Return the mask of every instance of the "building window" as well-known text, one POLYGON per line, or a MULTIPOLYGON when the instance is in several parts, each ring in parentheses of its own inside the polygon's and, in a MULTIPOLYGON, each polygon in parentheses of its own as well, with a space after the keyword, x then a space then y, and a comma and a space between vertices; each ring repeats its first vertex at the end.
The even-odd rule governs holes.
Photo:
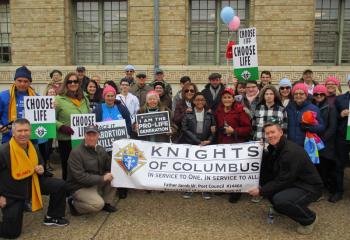
POLYGON ((75 2, 75 10, 76 14, 75 25, 75 60, 76 64, 123 64, 127 63, 127 44, 128 40, 127 25, 127 0, 122 0, 100 1, 102 0, 88 1, 81 0, 75 2))
POLYGON ((10 16, 9 1, 4 0, 0 0, 0 64, 3 63, 10 63, 11 61, 11 52, 10 35, 11 31, 10 26, 10 16))
POLYGON ((319 64, 335 64, 350 63, 350 25, 349 27, 350 19, 350 0, 317 0, 316 3, 315 19, 314 42, 314 63, 319 64))
POLYGON ((218 1, 214 0, 192 0, 190 3, 190 39, 189 54, 190 52, 189 60, 190 64, 197 65, 226 65, 226 60, 225 55, 227 42, 229 38, 232 40, 236 41, 237 37, 237 32, 230 32, 225 24, 220 20, 220 11, 225 6, 230 6, 234 8, 236 13, 241 19, 241 28, 248 26, 248 0, 232 0, 226 1, 222 0, 218 1))

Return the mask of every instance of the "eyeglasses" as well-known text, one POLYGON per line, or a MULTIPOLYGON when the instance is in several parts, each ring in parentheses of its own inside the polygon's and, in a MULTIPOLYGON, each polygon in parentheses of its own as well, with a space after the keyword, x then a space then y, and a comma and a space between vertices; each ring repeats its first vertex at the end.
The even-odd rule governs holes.
POLYGON ((194 93, 195 92, 194 89, 187 89, 183 92, 188 93, 189 92, 194 93))
POLYGON ((127 72, 135 72, 132 70, 126 70, 128 71, 124 71, 127 72))
POLYGON ((288 87, 280 87, 280 90, 287 90, 285 89, 289 90, 291 89, 291 88, 287 86, 288 87))
POLYGON ((129 86, 129 84, 125 83, 127 84, 121 84, 121 86, 129 86))
POLYGON ((67 84, 73 84, 71 83, 78 84, 79 84, 79 80, 67 80, 67 84))
POLYGON ((327 96, 323 93, 314 93, 313 96, 318 97, 319 96, 323 96, 323 97, 327 96))

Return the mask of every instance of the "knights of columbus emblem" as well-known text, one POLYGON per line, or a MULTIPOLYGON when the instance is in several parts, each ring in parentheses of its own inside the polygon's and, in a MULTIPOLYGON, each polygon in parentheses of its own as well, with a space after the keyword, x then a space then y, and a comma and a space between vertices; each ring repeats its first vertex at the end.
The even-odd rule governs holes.
POLYGON ((145 164, 146 164, 146 159, 142 151, 140 151, 136 144, 131 143, 126 146, 118 151, 115 156, 115 159, 118 164, 124 171, 127 175, 131 175, 139 169, 145 164))

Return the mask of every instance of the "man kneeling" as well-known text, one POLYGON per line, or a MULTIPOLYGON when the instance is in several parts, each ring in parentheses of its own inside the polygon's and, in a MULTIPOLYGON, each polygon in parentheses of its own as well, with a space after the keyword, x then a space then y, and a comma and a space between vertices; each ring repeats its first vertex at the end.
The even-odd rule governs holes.
POLYGON ((71 192, 72 196, 68 200, 69 207, 72 215, 76 216, 99 211, 103 209, 108 212, 115 212, 117 209, 113 205, 116 193, 116 188, 111 187, 110 181, 114 178, 110 172, 111 164, 111 159, 102 146, 97 145, 99 137, 99 134, 97 126, 90 126, 85 129, 85 135, 84 140, 81 144, 71 151, 68 161, 68 170, 67 189, 71 192))
POLYGON ((25 201, 31 198, 32 206, 32 211, 37 211, 43 207, 42 194, 50 195, 50 199, 47 214, 43 223, 47 225, 65 226, 69 224, 68 220, 64 219, 65 211, 65 199, 66 195, 65 188, 65 183, 62 179, 48 178, 43 175, 44 171, 42 159, 37 148, 30 141, 31 130, 30 123, 27 119, 16 119, 12 125, 12 137, 9 142, 1 145, 0 150, 0 207, 2 210, 2 216, 3 220, 0 224, 0 238, 16 238, 21 234, 25 201))
POLYGON ((263 196, 269 199, 273 206, 274 210, 289 217, 301 225, 296 230, 301 234, 308 234, 312 233, 314 226, 317 221, 317 215, 307 207, 310 203, 315 201, 321 197, 322 193, 322 181, 315 167, 312 163, 309 157, 302 147, 286 139, 283 135, 283 131, 279 125, 275 123, 269 123, 264 126, 264 132, 269 144, 267 152, 263 156, 261 171, 261 178, 260 180, 261 188, 257 188, 251 189, 248 193, 253 196, 263 196))

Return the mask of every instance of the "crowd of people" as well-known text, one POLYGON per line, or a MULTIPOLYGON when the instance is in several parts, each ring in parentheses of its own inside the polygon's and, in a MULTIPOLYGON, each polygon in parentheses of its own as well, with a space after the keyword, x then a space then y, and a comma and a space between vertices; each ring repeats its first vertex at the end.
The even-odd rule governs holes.
MULTIPOLYGON (((86 127, 84 141, 77 147, 72 149, 71 138, 75 131, 71 128, 71 114, 95 113, 97 122, 125 119, 129 138, 157 142, 168 142, 200 145, 241 143, 251 141, 260 141, 265 150, 262 163, 260 188, 253 189, 248 193, 253 196, 252 201, 257 202, 266 197, 272 204, 275 211, 286 215, 299 223, 298 232, 305 234, 311 233, 318 216, 306 206, 321 197, 323 189, 331 193, 328 201, 335 203, 343 198, 344 167, 349 160, 349 143, 346 138, 349 109, 349 91, 341 95, 340 80, 330 75, 323 84, 315 81, 311 70, 304 70, 301 79, 293 83, 290 79, 282 78, 277 87, 272 84, 270 71, 261 71, 261 81, 234 81, 231 86, 225 86, 219 73, 211 73, 208 78, 208 83, 201 92, 189 76, 182 76, 179 82, 180 89, 173 98, 171 85, 166 81, 164 71, 159 68, 155 70, 155 79, 149 82, 145 73, 135 74, 135 66, 129 65, 124 68, 125 76, 119 81, 108 80, 103 83, 100 76, 87 77, 85 67, 80 67, 64 76, 60 70, 53 70, 50 74, 51 81, 47 85, 44 95, 55 96, 57 140, 49 139, 41 141, 30 140, 30 123, 24 117, 24 97, 38 95, 32 87, 32 73, 25 65, 16 70, 13 84, 9 89, 0 93, 0 130, 2 134, 2 144, 0 148, 0 207, 3 213, 3 220, 0 224, 0 237, 15 238, 21 234, 23 211, 28 210, 36 211, 42 207, 41 194, 50 194, 50 200, 47 214, 43 224, 64 226, 70 223, 64 218, 66 200, 73 216, 104 210, 108 212, 115 212, 114 201, 117 193, 120 199, 127 199, 128 189, 114 189, 109 185, 113 178, 111 172, 111 153, 97 145, 100 131, 94 126, 86 127), (168 133, 139 137, 137 133, 138 126, 135 120, 137 114, 154 112, 169 111, 171 131, 168 133), (62 179, 54 178, 48 161, 53 145, 56 140, 61 161, 62 179), (319 162, 311 161, 313 153, 308 150, 305 143, 310 135, 320 138, 324 145, 319 151, 319 162)), ((231 193, 228 201, 235 203, 241 198, 241 193, 231 193)), ((213 196, 205 191, 202 195, 207 201, 213 196)), ((187 199, 192 197, 192 192, 185 192, 182 196, 187 199)), ((350 74, 347 81, 350 89, 350 74)))

